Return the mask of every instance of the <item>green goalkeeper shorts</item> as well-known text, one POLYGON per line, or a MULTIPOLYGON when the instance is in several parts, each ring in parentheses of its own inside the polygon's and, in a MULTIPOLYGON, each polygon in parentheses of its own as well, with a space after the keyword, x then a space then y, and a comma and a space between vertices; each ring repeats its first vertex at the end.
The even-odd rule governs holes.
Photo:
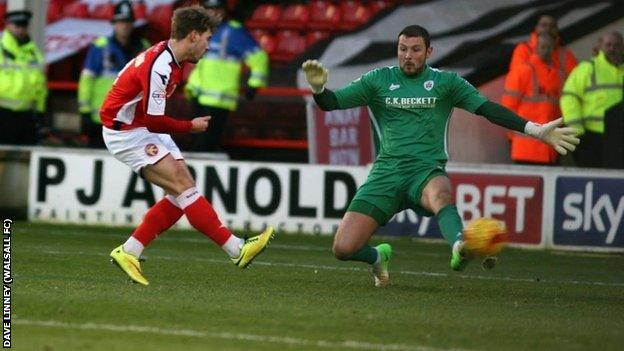
POLYGON ((420 215, 430 217, 435 215, 424 208, 420 204, 423 189, 432 178, 442 175, 448 177, 443 164, 436 163, 414 162, 408 165, 406 161, 388 160, 381 161, 377 159, 366 181, 357 191, 347 210, 364 214, 374 218, 379 225, 384 225, 397 213, 408 208, 420 215))

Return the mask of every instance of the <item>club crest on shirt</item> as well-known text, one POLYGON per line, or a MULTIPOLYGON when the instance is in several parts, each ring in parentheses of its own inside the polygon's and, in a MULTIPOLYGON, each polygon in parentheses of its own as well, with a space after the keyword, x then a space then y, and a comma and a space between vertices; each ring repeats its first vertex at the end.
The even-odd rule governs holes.
POLYGON ((155 103, 159 105, 163 103, 165 100, 167 96, 165 92, 165 91, 160 90, 156 90, 152 92, 152 97, 155 103))
POLYGON ((434 82, 431 80, 429 80, 424 82, 423 87, 428 91, 430 91, 434 86, 434 82))
POLYGON ((158 147, 154 144, 151 143, 146 145, 144 150, 147 155, 150 156, 154 156, 158 154, 158 147))

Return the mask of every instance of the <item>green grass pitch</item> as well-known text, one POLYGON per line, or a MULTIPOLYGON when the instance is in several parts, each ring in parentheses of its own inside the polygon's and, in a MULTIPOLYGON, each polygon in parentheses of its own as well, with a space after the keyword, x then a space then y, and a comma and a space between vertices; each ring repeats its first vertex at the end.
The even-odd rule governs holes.
MULTIPOLYGON (((13 224, 12 251, 14 281, 12 285, 12 343, 15 350, 425 350, 620 350, 624 340, 624 256, 507 249, 500 256, 500 265, 494 271, 483 271, 475 261, 461 274, 448 269, 450 248, 444 243, 427 243, 406 238, 388 239, 395 249, 390 268, 391 286, 376 290, 364 264, 339 262, 331 254, 331 238, 278 234, 270 246, 249 269, 241 270, 232 265, 221 250, 197 232, 174 230, 167 232, 145 251, 144 271, 151 284, 147 287, 130 284, 120 270, 109 263, 108 253, 126 239, 130 229, 64 226, 18 222, 13 224)), ((373 245, 385 238, 373 237, 373 245)))

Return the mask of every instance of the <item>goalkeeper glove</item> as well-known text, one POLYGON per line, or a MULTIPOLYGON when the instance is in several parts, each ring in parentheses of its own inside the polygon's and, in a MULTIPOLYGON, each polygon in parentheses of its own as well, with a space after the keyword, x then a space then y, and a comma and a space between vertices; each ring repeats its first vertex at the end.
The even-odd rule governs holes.
POLYGON ((543 141, 544 142, 550 145, 561 155, 566 155, 568 151, 572 152, 580 142, 577 129, 570 127, 559 127, 562 123, 562 118, 558 119, 542 125, 531 122, 527 122, 524 129, 525 133, 543 141))
POLYGON ((315 60, 307 60, 302 64, 302 68, 306 79, 311 89, 314 94, 318 94, 322 92, 328 79, 328 71, 319 61, 315 60))

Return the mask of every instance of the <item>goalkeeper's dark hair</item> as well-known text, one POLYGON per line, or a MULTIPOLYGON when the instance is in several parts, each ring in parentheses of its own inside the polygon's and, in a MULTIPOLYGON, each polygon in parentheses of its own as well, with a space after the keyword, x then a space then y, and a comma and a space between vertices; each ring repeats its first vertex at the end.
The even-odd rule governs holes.
POLYGON ((210 16, 207 10, 198 6, 194 6, 190 7, 185 7, 176 9, 173 14, 171 29, 171 39, 181 40, 184 39, 187 35, 193 31, 195 31, 201 34, 209 30, 214 31, 217 25, 216 20, 210 16))
POLYGON ((430 46, 430 35, 428 31, 423 27, 418 25, 411 25, 406 27, 398 34, 397 39, 402 35, 404 35, 407 37, 422 37, 424 41, 427 48, 430 46))

